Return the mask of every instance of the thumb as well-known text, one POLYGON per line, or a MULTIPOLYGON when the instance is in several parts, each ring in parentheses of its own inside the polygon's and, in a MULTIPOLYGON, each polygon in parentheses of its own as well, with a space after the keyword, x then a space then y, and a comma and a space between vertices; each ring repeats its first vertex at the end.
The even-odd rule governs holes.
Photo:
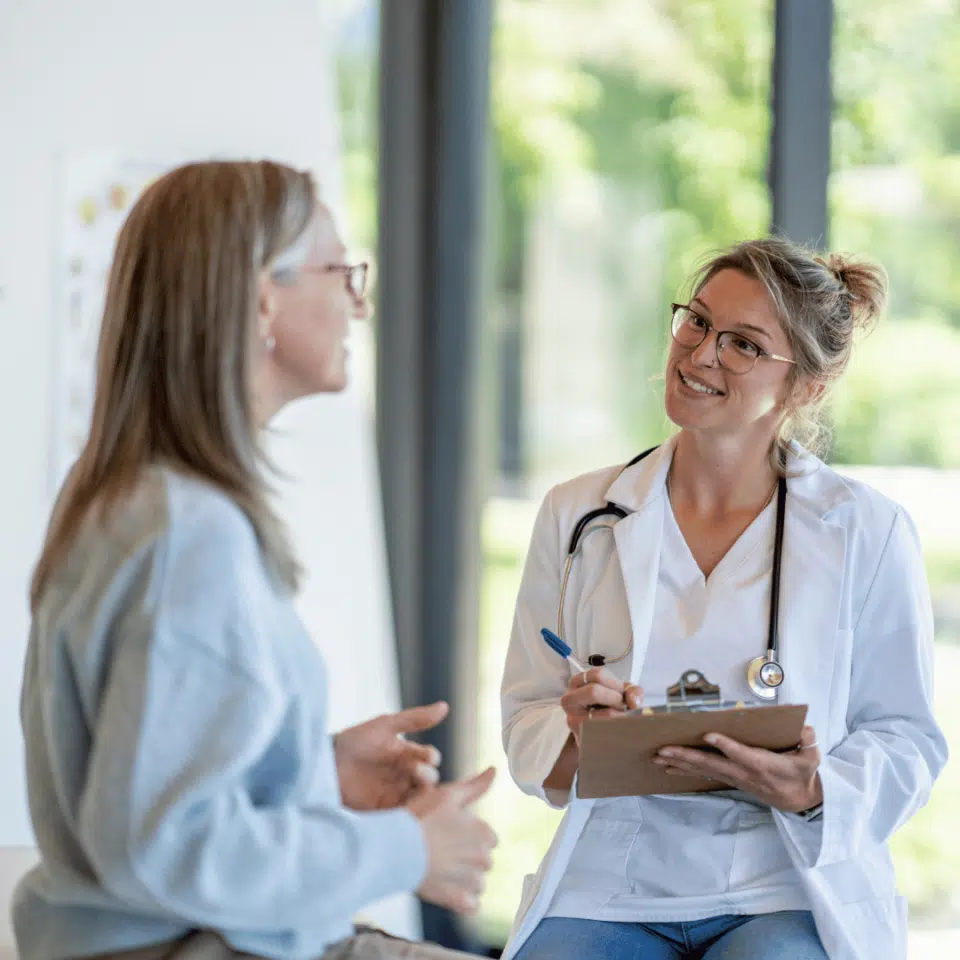
POLYGON ((421 732, 431 729, 443 721, 449 710, 448 704, 443 701, 438 701, 432 704, 414 707, 403 710, 392 716, 392 724, 394 731, 398 734, 421 732))
POLYGON ((450 788, 456 803, 463 808, 471 805, 480 799, 490 789, 496 774, 495 767, 489 767, 485 771, 470 778, 458 781, 450 785, 450 788))
POLYGON ((633 710, 638 709, 642 705, 644 697, 644 692, 643 688, 637 685, 631 684, 626 687, 624 691, 624 698, 628 709, 633 710))

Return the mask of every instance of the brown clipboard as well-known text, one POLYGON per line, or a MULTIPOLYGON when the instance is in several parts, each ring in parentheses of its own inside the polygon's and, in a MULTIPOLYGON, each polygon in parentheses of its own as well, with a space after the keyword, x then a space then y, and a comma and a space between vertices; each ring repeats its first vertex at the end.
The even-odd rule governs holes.
POLYGON ((620 716, 588 719, 582 724, 577 792, 579 798, 601 798, 658 794, 676 794, 731 789, 729 785, 701 778, 669 774, 652 762, 660 748, 667 746, 687 746, 713 750, 703 740, 705 733, 714 732, 724 734, 746 745, 780 751, 795 749, 799 742, 807 711, 807 705, 737 706, 730 709, 679 709, 661 713, 652 713, 636 710, 620 716))

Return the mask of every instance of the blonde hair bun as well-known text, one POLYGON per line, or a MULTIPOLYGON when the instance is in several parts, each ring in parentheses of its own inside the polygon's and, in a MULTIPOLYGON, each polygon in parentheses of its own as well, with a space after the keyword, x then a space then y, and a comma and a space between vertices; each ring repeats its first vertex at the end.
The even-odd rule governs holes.
POLYGON ((882 315, 886 308, 888 297, 888 275, 882 266, 874 262, 838 253, 831 253, 824 258, 815 258, 835 275, 838 281, 846 290, 850 298, 851 317, 855 328, 865 331, 870 330, 882 315))

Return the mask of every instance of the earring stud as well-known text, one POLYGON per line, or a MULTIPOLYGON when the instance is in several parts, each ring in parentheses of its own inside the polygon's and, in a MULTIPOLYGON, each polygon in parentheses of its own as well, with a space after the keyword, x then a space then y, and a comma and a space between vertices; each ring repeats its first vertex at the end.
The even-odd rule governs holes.
POLYGON ((271 334, 267 334, 264 338, 264 343, 265 347, 268 352, 272 352, 275 347, 275 337, 271 334))

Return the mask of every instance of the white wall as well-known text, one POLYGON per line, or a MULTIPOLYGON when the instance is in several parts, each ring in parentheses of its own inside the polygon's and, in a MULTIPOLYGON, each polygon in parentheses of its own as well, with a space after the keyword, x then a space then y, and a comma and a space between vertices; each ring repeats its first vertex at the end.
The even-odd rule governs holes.
MULTIPOLYGON (((111 148, 136 158, 199 158, 211 155, 271 157, 314 169, 335 207, 339 193, 333 77, 317 0, 114 0, 0 0, 0 411, 0 705, 0 847, 32 842, 24 801, 20 736, 16 708, 28 618, 25 592, 50 507, 50 459, 52 451, 56 189, 63 154, 111 148)), ((293 520, 310 576, 301 607, 333 670, 333 718, 337 726, 395 706, 397 699, 371 427, 359 390, 347 396, 304 403, 281 420, 273 447, 278 464, 293 478, 282 486, 285 511, 293 520)), ((411 930, 409 901, 382 907, 374 918, 403 931, 411 930)))

